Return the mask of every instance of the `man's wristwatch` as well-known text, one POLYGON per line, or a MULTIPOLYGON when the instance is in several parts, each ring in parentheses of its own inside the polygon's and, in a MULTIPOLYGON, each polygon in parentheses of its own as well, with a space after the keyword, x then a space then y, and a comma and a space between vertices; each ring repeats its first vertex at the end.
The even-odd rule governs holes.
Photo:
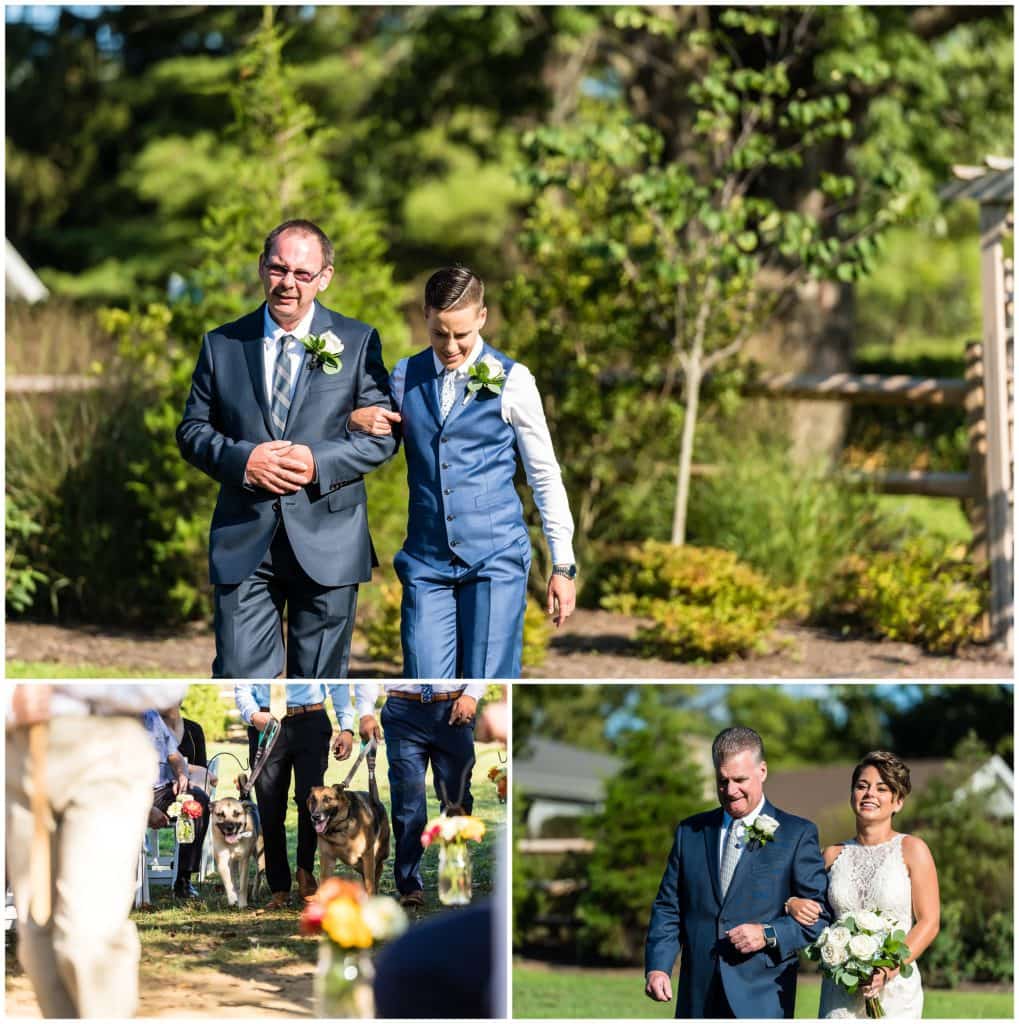
POLYGON ((577 568, 575 564, 557 564, 553 566, 552 574, 564 577, 569 580, 574 580, 577 574, 577 568))
POLYGON ((777 937, 774 928, 771 924, 763 924, 763 932, 766 945, 767 948, 775 948, 777 945, 777 937))

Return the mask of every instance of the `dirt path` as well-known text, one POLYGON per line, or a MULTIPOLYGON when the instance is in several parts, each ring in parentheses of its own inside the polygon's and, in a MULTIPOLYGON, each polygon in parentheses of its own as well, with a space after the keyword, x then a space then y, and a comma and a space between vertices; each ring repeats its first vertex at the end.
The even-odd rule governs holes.
MULTIPOLYGON (((637 619, 601 611, 579 610, 554 638, 543 666, 524 671, 529 678, 619 679, 640 678, 849 678, 853 677, 955 679, 1012 678, 1011 662, 980 648, 953 657, 931 656, 910 643, 844 638, 832 630, 792 625, 778 628, 774 653, 712 664, 688 664, 641 658, 633 640, 637 619)), ((171 676, 208 678, 214 651, 212 632, 204 625, 194 625, 173 633, 131 631, 88 626, 73 628, 50 625, 15 622, 6 626, 6 658, 71 666, 89 664, 131 672, 159 673, 171 676)), ((354 677, 398 677, 397 665, 370 661, 362 642, 355 640, 349 669, 354 677)))
MULTIPOLYGON (((242 979, 228 973, 206 968, 191 970, 185 976, 174 976, 172 995, 168 995, 166 982, 155 964, 142 962, 140 973, 141 993, 137 1017, 160 1018, 310 1018, 314 1016, 312 993, 313 965, 288 965, 278 970, 252 965, 249 976, 242 979)), ((15 967, 16 972, 7 976, 5 1018, 42 1018, 28 978, 15 967)))

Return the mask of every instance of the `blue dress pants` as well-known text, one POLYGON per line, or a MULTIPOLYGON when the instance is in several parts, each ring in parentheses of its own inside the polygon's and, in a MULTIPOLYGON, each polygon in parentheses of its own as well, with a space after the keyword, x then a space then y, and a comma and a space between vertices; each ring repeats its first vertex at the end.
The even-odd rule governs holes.
POLYGON ((389 695, 380 714, 386 743, 393 832, 395 844, 394 875, 397 891, 402 894, 424 888, 420 868, 423 851, 420 838, 428 819, 426 784, 426 767, 431 763, 434 789, 442 811, 448 802, 460 804, 468 814, 474 805, 469 780, 475 759, 473 724, 449 725, 449 718, 454 702, 447 701, 424 704, 389 695))
POLYGON ((455 557, 442 566, 431 565, 401 549, 394 559, 394 566, 403 588, 401 612, 401 634, 405 678, 520 678, 527 581, 531 562, 530 541, 524 536, 470 567, 455 557))

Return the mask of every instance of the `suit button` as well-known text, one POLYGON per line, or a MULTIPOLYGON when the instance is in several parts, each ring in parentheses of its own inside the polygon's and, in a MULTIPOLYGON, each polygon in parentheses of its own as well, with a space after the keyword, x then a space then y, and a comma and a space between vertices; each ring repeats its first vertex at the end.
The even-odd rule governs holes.
POLYGON ((277 513, 281 511, 281 503, 279 499, 278 499, 273 502, 272 506, 273 510, 277 513))
POLYGON ((458 540, 454 540, 450 542, 450 546, 451 548, 455 548, 460 543, 458 540))
POLYGON ((451 488, 447 488, 443 490, 443 495, 448 495, 452 493, 452 489, 451 488))
POLYGON ((448 463, 442 463, 441 467, 442 469, 446 469, 450 468, 448 463))
POLYGON ((440 439, 443 444, 449 443, 449 439, 447 437, 443 437, 440 439))
POLYGON ((455 519, 455 515, 447 515, 446 519, 451 522, 455 519))

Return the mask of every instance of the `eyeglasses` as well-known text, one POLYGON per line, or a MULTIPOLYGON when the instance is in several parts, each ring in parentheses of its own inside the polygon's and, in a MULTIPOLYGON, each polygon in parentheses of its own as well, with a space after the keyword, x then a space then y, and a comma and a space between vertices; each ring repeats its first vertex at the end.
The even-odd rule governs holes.
POLYGON ((318 272, 312 273, 305 270, 295 270, 280 264, 275 263, 265 264, 265 268, 270 277, 277 279, 284 279, 289 274, 293 274, 295 281, 304 284, 310 283, 318 277, 324 272, 325 267, 321 268, 318 272))

